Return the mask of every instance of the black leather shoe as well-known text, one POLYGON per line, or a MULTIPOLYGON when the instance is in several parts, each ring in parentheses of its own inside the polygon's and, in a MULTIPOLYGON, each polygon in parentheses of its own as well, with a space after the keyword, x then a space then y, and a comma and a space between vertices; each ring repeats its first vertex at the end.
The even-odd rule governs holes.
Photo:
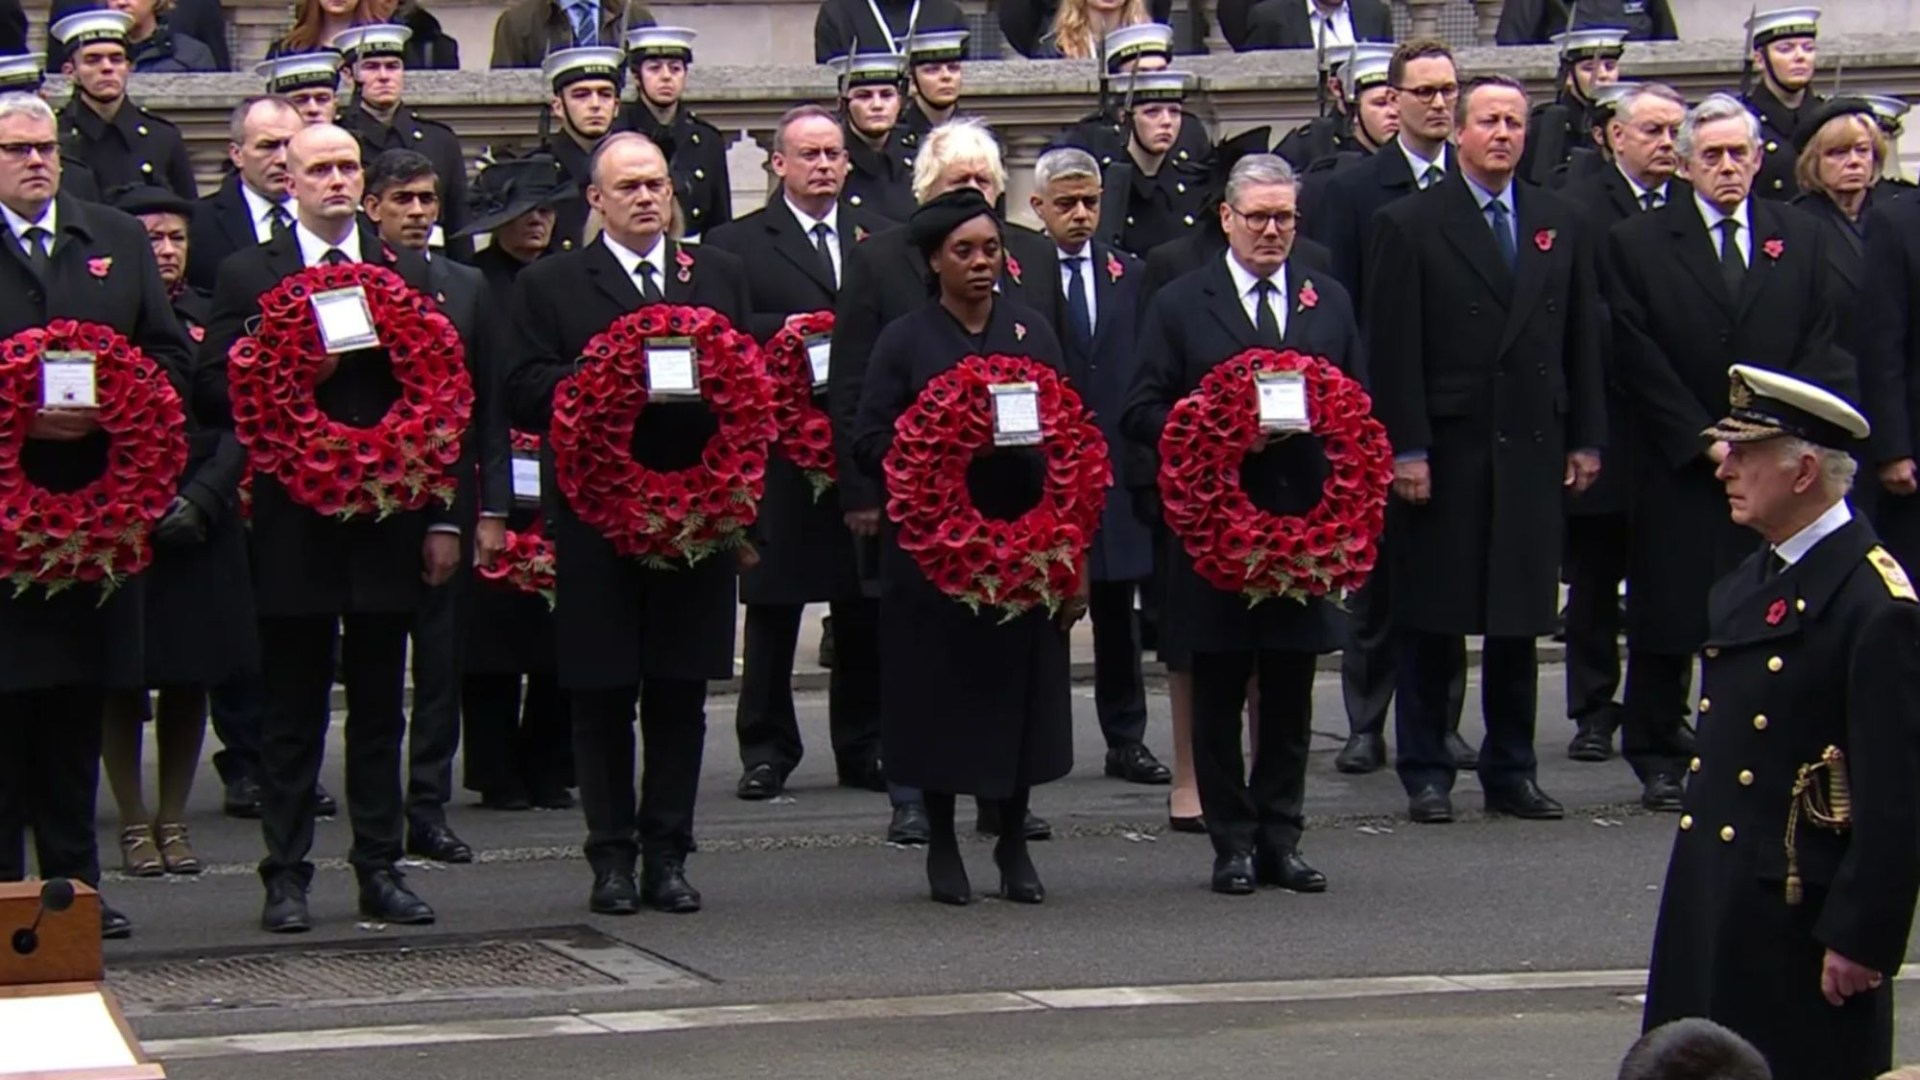
POLYGON ((1281 851, 1263 850, 1256 854, 1255 863, 1257 884, 1279 887, 1297 893, 1320 893, 1326 891, 1328 883, 1325 875, 1307 863, 1295 849, 1281 851))
POLYGON ((773 765, 764 763, 752 766, 746 770, 737 786, 736 793, 739 798, 748 801, 764 801, 780 794, 783 785, 777 769, 773 765))
POLYGON ((889 790, 881 762, 875 758, 862 761, 849 761, 842 764, 838 776, 839 787, 883 793, 889 790))
POLYGON ((1227 895, 1250 895, 1256 891, 1256 877, 1253 854, 1249 853, 1237 853, 1230 855, 1216 857, 1211 882, 1212 891, 1227 895))
POLYGON ((1449 793, 1436 786, 1429 785, 1412 793, 1409 802, 1409 818, 1416 823, 1428 824, 1447 823, 1454 821, 1454 812, 1449 793))
POLYGON ((526 798, 532 807, 544 810, 570 810, 575 808, 577 804, 575 797, 571 791, 563 786, 547 789, 534 789, 526 798))
POLYGON ((930 824, 923 805, 916 803, 908 803, 894 806, 886 838, 888 843, 906 846, 922 846, 930 843, 930 824))
POLYGON ((311 929, 306 890, 294 880, 282 878, 268 883, 266 887, 266 898, 261 919, 261 926, 266 932, 280 934, 303 933, 311 929))
POLYGON ((131 937, 133 932, 133 922, 124 914, 103 902, 101 906, 101 936, 103 940, 123 940, 131 937))
POLYGON ((1386 759, 1386 747, 1384 737, 1379 735, 1360 734, 1350 736, 1336 756, 1334 764, 1337 771, 1344 774, 1357 775, 1373 773, 1383 767, 1386 759))
POLYGON ((1577 719, 1577 732, 1568 745, 1568 756, 1570 760, 1587 763, 1604 763, 1615 757, 1614 738, 1614 725, 1599 717, 1577 719))
POLYGON ((1679 780, 1672 776, 1663 774, 1656 774, 1646 782, 1641 799, 1642 806, 1650 811, 1676 813, 1682 811, 1684 790, 1679 780))
POLYGON ((408 854, 417 855, 437 862, 449 864, 471 864, 474 858, 474 851, 444 823, 421 823, 410 828, 405 850, 408 854))
POLYGON ((482 792, 477 804, 482 809, 504 812, 516 812, 525 811, 531 808, 532 803, 527 793, 518 788, 486 790, 482 792))
MULTIPOLYGON (((988 836, 998 836, 1003 828, 997 804, 989 800, 981 800, 975 826, 977 833, 988 836)), ((1024 819, 1024 832, 1026 840, 1034 842, 1050 840, 1053 834, 1052 827, 1048 822, 1029 811, 1024 819)))
POLYGON ((641 896, 646 905, 662 912, 681 914, 698 912, 701 908, 701 895, 690 884, 685 876, 683 860, 678 857, 665 858, 649 858, 645 862, 641 886, 641 896))
POLYGON ((1134 743, 1111 749, 1107 752, 1104 775, 1131 783, 1147 785, 1170 785, 1172 777, 1171 770, 1155 758, 1143 744, 1134 743))
POLYGON ((1203 834, 1207 831, 1205 819, 1203 815, 1184 817, 1169 815, 1169 829, 1174 832, 1194 834, 1203 834))
POLYGON ((1485 792, 1485 809, 1490 813, 1498 813, 1529 820, 1558 820, 1564 818, 1565 811, 1562 805, 1545 794, 1533 780, 1525 780, 1511 787, 1485 792))
POLYGON ((627 916, 638 914, 640 906, 640 891, 638 881, 631 869, 622 871, 607 871, 596 873, 589 904, 590 911, 597 914, 627 916))
POLYGON ((360 880, 359 909, 361 916, 372 921, 396 925, 429 925, 435 923, 435 914, 432 908, 409 889, 398 871, 387 869, 370 872, 360 880))
POLYGON ((339 807, 337 801, 322 785, 316 781, 314 803, 314 815, 319 818, 333 818, 339 815, 339 807))
POLYGON ((1456 768, 1461 771, 1473 771, 1478 768, 1479 752, 1469 744, 1456 732, 1449 732, 1445 738, 1445 749, 1448 756, 1454 763, 1456 768))
POLYGON ((259 818, 261 811, 260 803, 261 793, 258 783, 252 777, 242 776, 224 786, 223 811, 227 817, 250 820, 259 818))

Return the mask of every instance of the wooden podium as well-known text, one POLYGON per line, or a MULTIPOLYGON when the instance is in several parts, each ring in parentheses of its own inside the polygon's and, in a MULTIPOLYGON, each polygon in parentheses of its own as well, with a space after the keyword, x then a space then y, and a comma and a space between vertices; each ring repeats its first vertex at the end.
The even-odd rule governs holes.
POLYGON ((78 882, 72 885, 72 903, 63 910, 42 909, 43 882, 0 883, 0 1080, 165 1080, 165 1070, 147 1059, 111 992, 105 987, 100 932, 100 898, 96 891, 78 882))

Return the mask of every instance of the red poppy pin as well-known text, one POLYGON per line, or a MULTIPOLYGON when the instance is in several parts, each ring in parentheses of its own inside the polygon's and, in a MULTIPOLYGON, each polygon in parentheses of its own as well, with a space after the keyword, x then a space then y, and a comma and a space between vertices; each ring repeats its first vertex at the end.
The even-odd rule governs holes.
POLYGON ((1538 250, 1544 253, 1551 251, 1557 238, 1557 230, 1551 229, 1545 229, 1537 232, 1534 238, 1534 242, 1538 250))
POLYGON ((1769 626, 1778 626, 1784 619, 1788 609, 1787 602, 1783 599, 1775 599, 1769 607, 1766 614, 1766 621, 1769 626))
POLYGON ((1318 302, 1318 295, 1310 279, 1303 282, 1298 294, 1298 310, 1303 312, 1315 308, 1318 302))
POLYGON ((1021 284, 1021 278, 1022 272, 1017 259, 1010 252, 1006 257, 1006 271, 1008 275, 1016 285, 1021 284))
POLYGON ((1767 240, 1763 245, 1762 250, 1769 259, 1777 261, 1782 255, 1784 251, 1784 243, 1781 238, 1775 237, 1767 240))
POLYGON ((110 272, 113 260, 111 256, 90 258, 87 263, 89 273, 97 279, 105 279, 110 272))
POLYGON ((206 332, 204 327, 199 325, 192 325, 187 328, 187 332, 194 342, 199 343, 204 341, 206 332))
POLYGON ((680 269, 676 277, 682 284, 690 282, 692 268, 694 264, 694 258, 683 248, 676 251, 676 263, 680 269))
POLYGON ((1110 283, 1118 283, 1124 274, 1124 266, 1111 251, 1106 262, 1106 269, 1110 277, 1110 283))
POLYGON ((381 249, 384 260, 389 263, 397 263, 397 254, 390 246, 383 244, 381 249))
POLYGON ((1016 340, 1023 340, 1027 333, 1027 328, 1021 323, 1016 322, 1014 325, 1016 340))

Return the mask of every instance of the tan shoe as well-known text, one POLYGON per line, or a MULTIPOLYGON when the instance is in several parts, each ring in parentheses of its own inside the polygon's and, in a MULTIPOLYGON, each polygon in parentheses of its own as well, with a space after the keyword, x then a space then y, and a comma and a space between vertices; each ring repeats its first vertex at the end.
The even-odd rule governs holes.
POLYGON ((188 837, 188 829, 183 823, 161 824, 157 828, 159 847, 159 854, 164 863, 165 873, 180 875, 195 875, 201 872, 202 864, 191 848, 188 837))
POLYGON ((167 870, 156 844, 152 827, 142 825, 122 829, 121 846, 123 858, 123 871, 129 876, 146 878, 162 876, 167 870))

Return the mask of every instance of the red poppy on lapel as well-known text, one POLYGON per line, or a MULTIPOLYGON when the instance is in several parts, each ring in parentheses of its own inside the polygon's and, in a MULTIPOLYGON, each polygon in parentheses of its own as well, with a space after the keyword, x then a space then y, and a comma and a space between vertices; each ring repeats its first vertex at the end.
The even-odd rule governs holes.
POLYGON ((1318 294, 1309 278, 1303 282, 1298 294, 1298 310, 1302 312, 1315 308, 1318 302, 1318 294))
POLYGON ((90 258, 87 263, 89 273, 97 279, 105 279, 109 274, 113 261, 111 256, 90 258))
POLYGON ((680 282, 684 284, 691 281, 691 271, 694 264, 694 258, 684 248, 676 249, 676 264, 680 267, 677 277, 680 282))
POLYGON ((391 247, 383 243, 381 246, 382 255, 385 261, 389 263, 397 263, 397 255, 391 247))
POLYGON ((1776 599, 1768 608, 1765 619, 1768 626, 1778 626, 1784 619, 1787 612, 1787 602, 1783 599, 1776 599))
POLYGON ((206 332, 204 327, 199 325, 192 325, 187 328, 187 331, 192 340, 197 343, 204 341, 206 332))
POLYGON ((1019 261, 1009 252, 1006 257, 1006 270, 1007 274, 1017 286, 1022 283, 1021 277, 1022 273, 1019 261))
POLYGON ((1116 283, 1123 277, 1124 267, 1114 254, 1110 252, 1106 264, 1106 269, 1110 276, 1110 283, 1116 283))
POLYGON ((1536 233, 1534 240, 1537 249, 1543 253, 1551 251, 1557 238, 1557 230, 1551 229, 1545 229, 1536 233))
POLYGON ((1775 237, 1767 240, 1763 245, 1762 250, 1770 260, 1778 260, 1784 252, 1784 242, 1781 238, 1775 237))
POLYGON ((1027 333, 1027 328, 1021 323, 1016 322, 1014 325, 1016 340, 1023 340, 1027 333))

